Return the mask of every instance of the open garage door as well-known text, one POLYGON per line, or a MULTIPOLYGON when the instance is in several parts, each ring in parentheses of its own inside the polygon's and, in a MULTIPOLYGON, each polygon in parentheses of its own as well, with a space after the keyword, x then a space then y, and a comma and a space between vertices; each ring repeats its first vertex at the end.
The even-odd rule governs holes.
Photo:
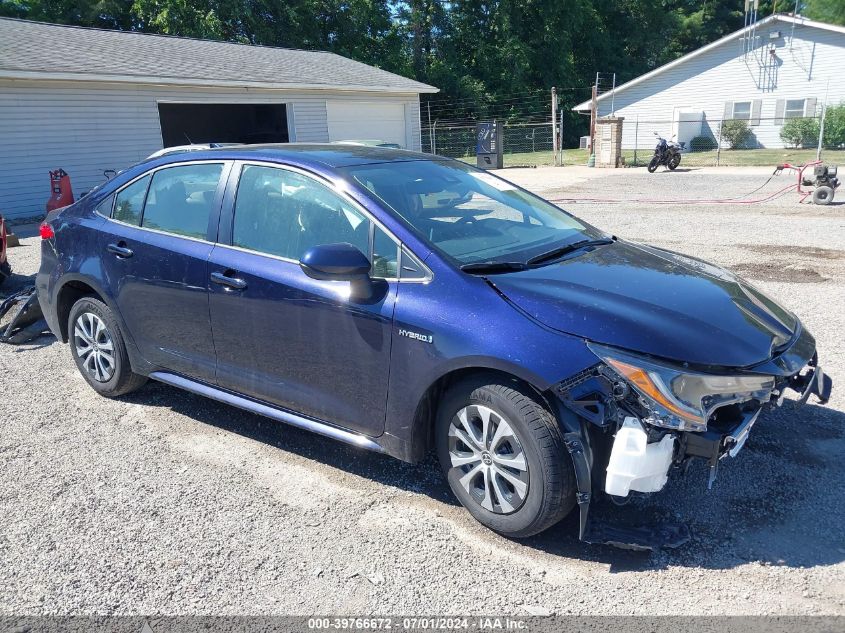
POLYGON ((356 140, 378 140, 390 143, 395 143, 404 148, 406 147, 406 131, 405 108, 403 104, 376 102, 344 101, 327 101, 327 113, 329 141, 356 140))
POLYGON ((194 143, 226 142, 231 143, 272 143, 289 141, 286 104, 220 104, 198 103, 158 103, 163 144, 163 148, 194 143))

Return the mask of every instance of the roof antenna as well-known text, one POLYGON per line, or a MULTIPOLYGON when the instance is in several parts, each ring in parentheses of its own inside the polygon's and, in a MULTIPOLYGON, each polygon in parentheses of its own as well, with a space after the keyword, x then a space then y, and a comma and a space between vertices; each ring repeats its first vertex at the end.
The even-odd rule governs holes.
POLYGON ((183 134, 187 140, 190 145, 192 145, 194 144, 190 137, 188 136, 187 132, 183 132, 183 134))

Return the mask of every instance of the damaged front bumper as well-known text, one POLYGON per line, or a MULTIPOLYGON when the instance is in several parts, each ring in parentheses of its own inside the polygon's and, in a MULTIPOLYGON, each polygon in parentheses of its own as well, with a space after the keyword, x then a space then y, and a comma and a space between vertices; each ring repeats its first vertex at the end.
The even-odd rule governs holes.
POLYGON ((709 464, 708 488, 712 487, 722 460, 736 456, 741 450, 763 410, 783 404, 788 388, 798 393, 797 404, 805 404, 812 395, 823 405, 831 398, 832 382, 818 364, 814 340, 807 332, 798 332, 790 348, 752 370, 774 376, 773 386, 767 394, 758 393, 746 400, 736 398, 713 410, 703 430, 677 430, 652 424, 654 411, 623 378, 604 362, 556 386, 559 419, 564 427, 566 445, 574 462, 578 492, 577 499, 581 516, 579 538, 589 543, 605 543, 637 549, 651 549, 677 546, 689 539, 689 531, 684 525, 628 526, 603 524, 590 518, 590 508, 599 496, 615 499, 627 496, 629 491, 648 493, 663 489, 671 466, 683 467, 696 458, 709 464))
POLYGON ((768 402, 757 405, 753 404, 740 411, 740 416, 727 422, 717 421, 709 426, 706 431, 698 433, 683 433, 680 438, 677 462, 700 457, 709 463, 708 489, 712 488, 713 483, 716 478, 720 462, 727 457, 736 457, 744 445, 760 415, 769 406, 779 406, 784 402, 786 389, 791 389, 800 394, 796 404, 805 404, 811 395, 815 396, 820 404, 827 404, 832 391, 832 381, 818 364, 815 353, 804 370, 792 376, 781 377, 768 402))

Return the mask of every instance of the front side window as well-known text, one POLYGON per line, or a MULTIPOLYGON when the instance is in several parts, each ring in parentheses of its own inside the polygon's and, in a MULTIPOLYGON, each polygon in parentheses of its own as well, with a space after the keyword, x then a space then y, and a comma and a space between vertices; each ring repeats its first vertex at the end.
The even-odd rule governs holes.
POLYGON ((161 169, 154 173, 144 208, 142 226, 192 238, 205 239, 207 235, 209 218, 211 214, 215 195, 223 168, 223 163, 182 165, 161 169))
POLYGON ((440 161, 430 160, 350 166, 343 171, 349 180, 364 187, 406 221, 420 237, 452 258, 459 264, 500 261, 525 261, 552 248, 580 240, 598 237, 602 234, 547 202, 522 190, 490 174, 456 161, 440 161))
POLYGON ((371 221, 326 186, 309 177, 283 169, 252 165, 247 165, 243 169, 237 190, 232 231, 232 242, 235 246, 298 261, 307 250, 315 246, 343 242, 350 243, 366 254, 370 252, 369 244, 371 221))
POLYGON ((801 118, 805 116, 805 99, 796 99, 794 100, 786 100, 784 114, 785 118, 801 118))
POLYGON ((733 119, 750 120, 751 116, 751 104, 750 100, 745 102, 734 102, 733 107, 733 119))
POLYGON ((399 248, 392 238, 380 228, 377 225, 374 229, 372 265, 372 276, 380 278, 399 278, 399 248))
POLYGON ((119 221, 138 226, 140 224, 141 216, 148 187, 150 180, 150 176, 148 175, 132 183, 117 193, 112 218, 119 221))

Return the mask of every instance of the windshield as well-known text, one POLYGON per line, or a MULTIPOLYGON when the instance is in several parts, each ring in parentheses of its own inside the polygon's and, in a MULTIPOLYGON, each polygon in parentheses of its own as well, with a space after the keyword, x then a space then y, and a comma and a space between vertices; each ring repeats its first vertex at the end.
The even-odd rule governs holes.
POLYGON ((533 257, 552 248, 574 242, 601 236, 600 232, 545 201, 493 175, 456 161, 408 161, 352 166, 343 170, 348 178, 371 192, 408 222, 419 235, 461 265, 483 262, 526 262, 533 257))

